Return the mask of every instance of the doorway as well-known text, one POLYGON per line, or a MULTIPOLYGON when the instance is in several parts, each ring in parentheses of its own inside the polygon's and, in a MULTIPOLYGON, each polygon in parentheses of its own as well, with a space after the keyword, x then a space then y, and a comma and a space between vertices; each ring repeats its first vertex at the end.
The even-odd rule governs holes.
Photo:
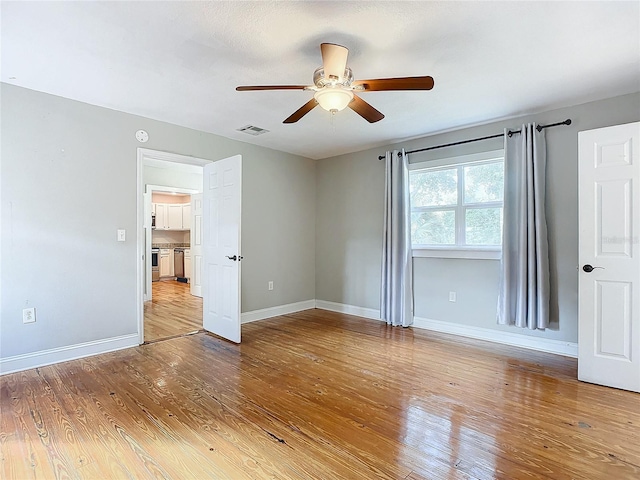
MULTIPOLYGON (((202 297, 193 293, 194 282, 202 276, 192 266, 194 238, 193 199, 201 197, 201 188, 189 189, 146 184, 145 201, 145 225, 151 224, 151 229, 147 229, 146 242, 146 263, 143 334, 144 342, 148 343, 200 331, 202 327, 202 297)), ((202 177, 202 168, 194 166, 190 169, 196 181, 202 177)), ((190 186, 195 187, 197 182, 191 181, 190 186)), ((171 166, 167 166, 167 170, 175 171, 171 166)), ((196 261, 196 268, 200 267, 196 261)))
POLYGON ((138 243, 137 294, 138 308, 138 331, 140 344, 179 336, 201 330, 203 325, 202 298, 191 294, 193 273, 190 248, 192 241, 191 195, 202 192, 203 167, 211 161, 192 157, 138 148, 138 243), (153 258, 157 261, 154 269, 153 258))

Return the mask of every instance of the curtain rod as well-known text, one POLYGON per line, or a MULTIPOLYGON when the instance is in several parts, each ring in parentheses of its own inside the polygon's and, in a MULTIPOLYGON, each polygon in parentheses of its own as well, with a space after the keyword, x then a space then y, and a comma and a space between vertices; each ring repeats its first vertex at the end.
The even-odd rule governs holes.
MULTIPOLYGON (((404 153, 408 154, 454 146, 469 143, 490 139, 495 138, 503 137, 504 133, 481 137, 467 140, 446 144, 433 146, 406 152, 404 153)), ((570 118, 564 121, 547 125, 537 125, 536 129, 539 132, 545 128, 553 127, 563 125, 571 125, 572 122, 570 118)), ((516 130, 514 131, 508 131, 507 135, 511 137, 512 135, 521 133, 521 130, 516 130)), ((387 157, 383 155, 378 157, 379 160, 383 160, 387 157)))

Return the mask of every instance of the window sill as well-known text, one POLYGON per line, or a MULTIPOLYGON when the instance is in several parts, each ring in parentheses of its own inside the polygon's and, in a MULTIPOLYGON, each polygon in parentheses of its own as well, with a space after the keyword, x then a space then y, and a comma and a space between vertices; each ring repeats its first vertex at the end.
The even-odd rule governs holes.
POLYGON ((501 249, 475 248, 414 248, 412 251, 412 257, 417 258, 443 258, 466 259, 501 260, 501 249))

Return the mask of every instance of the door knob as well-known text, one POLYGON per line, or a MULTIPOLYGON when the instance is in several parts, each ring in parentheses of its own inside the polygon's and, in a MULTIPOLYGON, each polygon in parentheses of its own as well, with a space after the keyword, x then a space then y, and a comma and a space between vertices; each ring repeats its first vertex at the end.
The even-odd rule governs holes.
POLYGON ((235 255, 231 256, 227 256, 225 257, 231 260, 235 261, 237 260, 237 256, 235 255))
POLYGON ((605 268, 603 267, 594 267, 588 264, 585 264, 582 268, 584 272, 589 273, 598 268, 603 269, 605 268))

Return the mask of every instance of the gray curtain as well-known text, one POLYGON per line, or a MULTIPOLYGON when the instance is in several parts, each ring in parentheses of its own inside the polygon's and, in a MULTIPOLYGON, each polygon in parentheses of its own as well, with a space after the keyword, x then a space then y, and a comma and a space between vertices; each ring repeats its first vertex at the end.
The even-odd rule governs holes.
POLYGON ((526 124, 521 126, 521 133, 510 136, 505 130, 505 179, 504 212, 501 276, 498 304, 497 323, 532 329, 545 329, 549 322, 549 270, 547 228, 545 213, 545 191, 546 145, 544 130, 537 132, 535 124, 526 124))
POLYGON ((386 161, 383 250, 382 261, 381 303, 381 318, 390 325, 407 327, 413 324, 412 260, 410 221, 408 158, 403 149, 399 157, 398 151, 386 152, 386 161))

